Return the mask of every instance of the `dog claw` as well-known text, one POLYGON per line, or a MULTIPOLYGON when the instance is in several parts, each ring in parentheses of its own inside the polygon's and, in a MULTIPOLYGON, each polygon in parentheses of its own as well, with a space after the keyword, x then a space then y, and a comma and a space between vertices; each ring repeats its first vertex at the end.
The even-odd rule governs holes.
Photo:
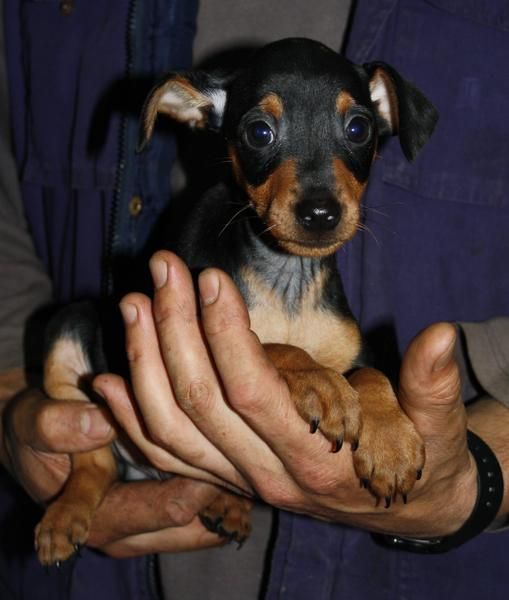
POLYGON ((422 477, 422 469, 418 469, 416 473, 416 480, 420 480, 422 477))
POLYGON ((358 449, 359 445, 359 441, 360 440, 356 439, 351 442, 351 448, 352 452, 354 452, 358 449))
POLYGON ((402 494, 402 499, 404 504, 407 504, 408 500, 407 494, 405 493, 402 494))
POLYGON ((317 432, 320 423, 320 419, 318 418, 313 418, 310 423, 310 433, 313 434, 317 432))
POLYGON ((246 540, 246 539, 244 536, 243 538, 236 540, 237 544, 237 551, 241 550, 246 540))
POLYGON ((360 487, 366 489, 367 489, 369 484, 369 480, 366 478, 361 478, 360 481, 360 487))
POLYGON ((390 496, 386 496, 385 499, 385 507, 386 509, 390 508, 392 502, 392 498, 390 496))
POLYGON ((338 437, 333 443, 332 450, 333 453, 337 453, 342 449, 343 443, 343 439, 342 437, 338 437))

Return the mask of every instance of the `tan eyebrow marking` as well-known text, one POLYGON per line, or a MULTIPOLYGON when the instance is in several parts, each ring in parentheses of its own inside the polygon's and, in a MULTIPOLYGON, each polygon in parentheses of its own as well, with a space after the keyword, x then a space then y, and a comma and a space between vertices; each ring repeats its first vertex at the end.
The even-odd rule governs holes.
POLYGON ((274 93, 270 93, 263 98, 259 103, 260 108, 264 111, 271 115, 276 119, 279 120, 283 113, 283 104, 282 100, 278 95, 274 93))
POLYGON ((336 108, 338 112, 342 115, 346 114, 346 113, 355 103, 353 97, 346 91, 342 90, 338 95, 336 99, 336 108))

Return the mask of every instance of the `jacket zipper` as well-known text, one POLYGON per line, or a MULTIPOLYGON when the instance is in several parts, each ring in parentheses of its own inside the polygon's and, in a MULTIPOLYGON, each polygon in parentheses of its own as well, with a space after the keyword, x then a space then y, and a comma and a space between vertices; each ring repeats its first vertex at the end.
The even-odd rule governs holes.
MULTIPOLYGON (((114 291, 114 255, 118 232, 118 220, 120 207, 124 190, 126 160, 127 156, 127 132, 129 116, 125 112, 121 118, 118 136, 118 156, 115 185, 110 213, 109 229, 105 243, 105 257, 102 281, 102 291, 103 297, 111 297, 114 291)), ((138 4, 138 0, 131 0, 128 9, 126 38, 127 54, 127 62, 125 72, 125 78, 128 82, 133 75, 134 63, 134 41, 138 4)))
MULTIPOLYGON (((105 263, 102 281, 102 292, 104 297, 111 297, 114 292, 114 254, 117 241, 119 213, 124 192, 125 174, 128 145, 127 135, 129 115, 123 114, 120 123, 118 137, 118 156, 116 178, 110 214, 109 228, 105 245, 105 263)), ((134 69, 135 36, 138 6, 138 0, 131 0, 128 9, 126 38, 127 52, 127 62, 125 72, 125 77, 128 82, 132 78, 134 69)), ((145 563, 147 589, 151 600, 161 600, 161 597, 157 573, 157 559, 156 555, 149 555, 145 563)))

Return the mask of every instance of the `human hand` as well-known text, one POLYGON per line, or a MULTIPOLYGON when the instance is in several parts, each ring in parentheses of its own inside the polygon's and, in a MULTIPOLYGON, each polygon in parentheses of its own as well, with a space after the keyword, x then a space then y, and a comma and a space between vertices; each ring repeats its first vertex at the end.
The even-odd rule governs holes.
POLYGON ((156 288, 153 306, 146 297, 130 294, 122 303, 127 330, 128 349, 141 422, 137 418, 134 406, 112 378, 101 376, 94 384, 107 398, 115 414, 149 458, 154 455, 157 461, 166 450, 206 469, 208 449, 214 447, 213 472, 224 480, 241 487, 243 479, 267 502, 281 508, 339 521, 377 531, 424 536, 442 535, 458 529, 471 511, 476 495, 475 467, 466 447, 466 417, 459 395, 459 376, 452 354, 455 334, 452 326, 445 324, 432 326, 416 339, 405 357, 401 378, 401 404, 415 423, 426 444, 427 460, 422 479, 416 485, 407 505, 395 503, 388 510, 376 505, 369 492, 359 487, 348 447, 338 454, 331 454, 329 442, 318 433, 310 436, 308 426, 297 414, 287 388, 270 362, 256 336, 250 331, 247 311, 235 286, 225 274, 216 270, 207 270, 200 276, 201 323, 198 319, 193 285, 187 269, 174 255, 161 251, 150 261, 156 288))
MULTIPOLYGON (((89 402, 51 400, 37 389, 27 389, 7 403, 3 417, 2 463, 35 501, 45 503, 60 492, 70 472, 70 453, 93 450, 110 443, 115 435, 109 419, 104 411, 89 402)), ((216 535, 208 532, 195 515, 218 495, 218 488, 202 482, 176 477, 167 481, 148 481, 128 483, 115 482, 95 516, 88 544, 114 556, 121 557, 165 551, 179 551, 206 547, 223 543, 216 535)))

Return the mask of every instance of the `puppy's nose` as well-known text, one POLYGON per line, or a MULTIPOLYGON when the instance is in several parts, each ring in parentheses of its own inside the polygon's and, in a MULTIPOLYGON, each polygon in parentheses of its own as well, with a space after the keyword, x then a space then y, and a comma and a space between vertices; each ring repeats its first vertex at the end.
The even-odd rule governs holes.
POLYGON ((336 198, 329 194, 319 193, 315 193, 307 196, 296 205, 296 216, 299 223, 302 227, 310 231, 329 231, 335 228, 339 222, 341 217, 341 208, 336 198))

